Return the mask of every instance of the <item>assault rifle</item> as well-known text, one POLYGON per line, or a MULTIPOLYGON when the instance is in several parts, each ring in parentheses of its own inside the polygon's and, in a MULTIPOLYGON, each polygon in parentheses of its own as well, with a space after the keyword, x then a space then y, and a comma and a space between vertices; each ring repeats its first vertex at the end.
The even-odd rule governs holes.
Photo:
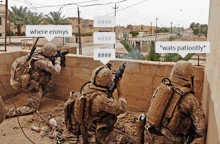
POLYGON ((49 57, 48 58, 52 60, 52 61, 54 65, 55 59, 56 57, 60 57, 61 59, 61 66, 65 67, 66 66, 65 63, 65 55, 66 55, 71 52, 73 51, 69 51, 69 50, 61 52, 60 50, 57 50, 57 54, 54 55, 49 57))
POLYGON ((113 74, 115 75, 115 77, 109 88, 107 92, 108 96, 108 98, 112 97, 112 94, 117 87, 117 85, 119 81, 120 78, 122 78, 122 76, 126 67, 126 63, 127 62, 123 63, 123 65, 119 67, 119 70, 115 70, 113 74))
POLYGON ((27 60, 27 63, 31 58, 36 49, 36 45, 40 37, 39 36, 36 40, 30 53, 30 55, 27 60))

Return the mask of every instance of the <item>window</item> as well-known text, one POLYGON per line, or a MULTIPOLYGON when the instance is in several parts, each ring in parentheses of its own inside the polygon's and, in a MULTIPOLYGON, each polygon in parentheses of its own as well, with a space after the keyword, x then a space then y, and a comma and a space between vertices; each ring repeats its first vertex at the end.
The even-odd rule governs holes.
POLYGON ((0 16, 0 25, 2 25, 2 18, 0 16))

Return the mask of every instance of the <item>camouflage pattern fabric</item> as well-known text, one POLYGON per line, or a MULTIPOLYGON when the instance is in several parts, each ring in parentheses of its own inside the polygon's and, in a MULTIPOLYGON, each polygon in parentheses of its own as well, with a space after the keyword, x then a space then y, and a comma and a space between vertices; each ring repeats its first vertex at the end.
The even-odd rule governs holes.
MULTIPOLYGON (((193 143, 203 144, 205 139, 206 131, 206 124, 205 117, 201 104, 193 94, 187 94, 187 95, 183 97, 181 101, 179 106, 180 112, 182 116, 179 117, 179 124, 181 124, 177 127, 177 131, 181 131, 182 134, 188 134, 188 127, 195 126, 193 129, 195 130, 195 134, 193 135, 197 135, 197 138, 194 139, 192 143, 195 144, 193 143), (187 120, 184 115, 189 115, 192 121, 193 122, 187 120)), ((187 140, 183 137, 179 137, 168 129, 164 128, 161 129, 161 133, 165 136, 153 136, 153 134, 150 134, 148 130, 148 126, 146 124, 145 129, 146 131, 145 138, 148 142, 152 142, 156 144, 162 144, 164 140, 168 141, 175 143, 175 142, 180 143, 182 143, 187 140), (156 139, 156 141, 153 140, 156 139)))
POLYGON ((14 108, 6 109, 6 118, 8 118, 18 115, 18 116, 32 113, 36 111, 39 107, 41 98, 42 98, 43 92, 42 88, 40 87, 37 92, 32 92, 29 94, 28 103, 26 106, 22 106, 17 108, 17 109, 14 108))
MULTIPOLYGON (((152 128, 150 124, 148 122, 145 126, 145 141, 146 141, 151 144, 181 144, 185 143, 198 144, 204 144, 204 142, 206 134, 206 128, 207 126, 203 109, 201 104, 198 99, 197 99, 193 93, 187 93, 182 97, 177 105, 176 104, 177 108, 173 111, 173 115, 172 118, 175 118, 175 122, 172 128, 172 130, 161 124, 161 128, 157 130, 153 130, 150 128, 152 128)), ((170 79, 173 85, 184 87, 187 89, 192 88, 194 87, 191 87, 191 76, 193 71, 193 67, 191 63, 190 62, 182 61, 178 61, 171 71, 170 79)), ((166 118, 165 115, 164 118, 166 118)), ((153 97, 152 100, 153 102, 153 97)))
MULTIPOLYGON (((115 99, 111 98, 107 98, 107 94, 103 91, 105 90, 106 92, 106 89, 98 87, 92 84, 90 84, 89 89, 88 87, 87 92, 96 90, 97 91, 92 94, 97 96, 96 97, 92 99, 90 112, 91 116, 89 116, 89 118, 102 117, 101 115, 104 115, 109 114, 115 116, 126 112, 126 100, 123 98, 115 99)), ((107 134, 103 132, 99 133, 99 134, 93 130, 92 130, 88 128, 88 131, 89 135, 96 135, 96 142, 104 144, 123 143, 130 143, 128 142, 133 140, 127 135, 126 134, 115 129, 114 130, 112 125, 111 130, 110 130, 107 134)), ((105 122, 102 121, 101 123, 97 125, 97 127, 100 126, 105 125, 105 122)), ((106 127, 108 127, 110 125, 106 123, 106 127)), ((114 124, 116 121, 112 124, 114 125, 114 124)), ((87 120, 90 121, 90 119, 87 120)))
MULTIPOLYGON (((40 103, 40 101, 43 95, 50 91, 54 88, 54 85, 50 82, 51 78, 51 74, 57 75, 59 74, 61 70, 60 61, 56 60, 54 66, 51 61, 43 56, 43 55, 39 53, 35 53, 32 57, 30 61, 31 68, 30 77, 31 79, 27 87, 19 90, 24 91, 29 93, 28 105, 26 106, 22 106, 17 108, 17 115, 22 115, 32 113, 36 111, 39 107, 40 103)), ((16 115, 15 108, 10 108, 12 109, 6 109, 6 117, 12 117, 16 115)), ((54 46, 51 48, 52 47, 48 48, 54 50, 50 53, 55 53, 55 48, 54 46)), ((49 54, 49 52, 46 53, 49 54)))

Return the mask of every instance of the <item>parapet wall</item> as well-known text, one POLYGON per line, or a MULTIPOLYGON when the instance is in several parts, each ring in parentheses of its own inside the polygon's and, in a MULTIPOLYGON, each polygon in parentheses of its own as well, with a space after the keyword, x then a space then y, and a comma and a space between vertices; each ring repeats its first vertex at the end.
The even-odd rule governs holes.
MULTIPOLYGON (((152 94, 163 78, 168 77, 170 73, 172 68, 175 63, 161 62, 142 61, 134 60, 117 59, 114 61, 110 61, 112 65, 112 70, 118 70, 119 66, 126 62, 126 68, 121 84, 122 93, 125 97, 127 101, 127 106, 128 110, 133 111, 147 111, 150 104, 152 94)), ((66 67, 62 68, 60 75, 52 77, 52 81, 57 85, 53 92, 54 95, 59 96, 65 99, 69 94, 70 91, 79 92, 81 87, 85 82, 90 81, 91 76, 94 69, 98 67, 104 65, 99 61, 94 61, 92 57, 82 56, 71 54, 66 55, 66 67)), ((0 80, 4 80, 5 86, 10 87, 9 83, 10 75, 10 67, 13 61, 18 57, 27 54, 27 51, 20 51, 22 52, 6 53, 0 53, 0 80)), ((204 71, 204 67, 195 67, 194 73, 195 77, 195 90, 196 96, 200 99, 202 94, 203 86, 204 71)), ((2 93, 2 87, 0 87, 0 95, 5 95, 5 93, 2 93)), ((12 87, 7 89, 12 90, 12 87)))
MULTIPOLYGON (((6 88, 10 93, 14 93, 16 92, 10 85, 10 74, 11 66, 14 61, 17 57, 20 57, 20 52, 1 52, 0 55, 0 80, 6 88)), ((5 96, 8 95, 6 91, 3 88, 1 84, 0 86, 0 94, 1 96, 5 96)))

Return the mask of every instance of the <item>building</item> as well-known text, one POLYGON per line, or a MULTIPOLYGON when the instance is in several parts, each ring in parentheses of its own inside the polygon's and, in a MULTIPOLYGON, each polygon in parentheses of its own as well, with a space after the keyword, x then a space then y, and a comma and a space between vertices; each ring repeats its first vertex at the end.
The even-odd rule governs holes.
MULTIPOLYGON (((5 18, 4 17, 0 17, 0 37, 3 36, 5 36, 5 18)), ((5 5, 4 4, 0 4, 0 12, 1 16, 5 15, 5 5)))
POLYGON ((156 26, 152 26, 140 25, 132 25, 131 27, 131 31, 145 32, 143 33, 146 34, 154 35, 156 28, 156 26))
POLYGON ((88 28, 89 27, 93 27, 93 25, 94 21, 89 19, 82 19, 82 27, 88 28))

